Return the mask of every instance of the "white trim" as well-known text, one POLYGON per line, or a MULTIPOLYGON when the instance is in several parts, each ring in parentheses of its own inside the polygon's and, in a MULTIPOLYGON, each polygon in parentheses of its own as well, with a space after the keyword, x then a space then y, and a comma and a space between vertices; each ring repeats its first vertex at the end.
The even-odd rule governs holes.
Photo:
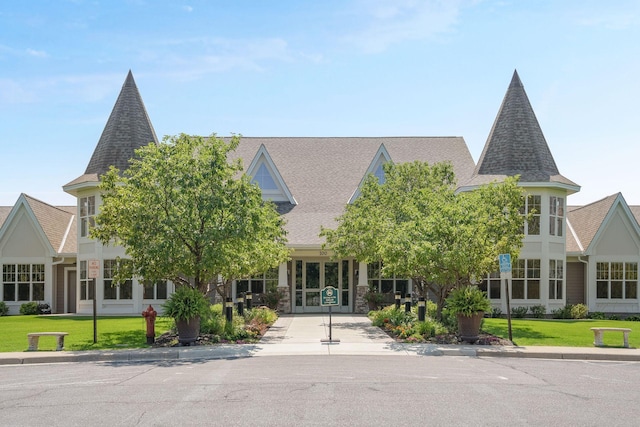
POLYGON ((271 199, 275 201, 287 201, 293 205, 297 205, 297 202, 286 184, 279 171, 268 152, 264 144, 262 144, 253 159, 247 170, 246 174, 253 178, 263 163, 278 187, 278 192, 269 193, 263 190, 263 197, 271 199), (279 199, 286 199, 284 200, 277 200, 279 199))
POLYGON ((359 197, 361 193, 361 189, 365 181, 370 174, 375 174, 378 166, 388 162, 392 162, 391 156, 389 154, 384 144, 381 144, 378 150, 374 156, 372 161, 367 169, 358 186, 354 191, 348 201, 348 204, 352 204, 359 197))
POLYGON ((580 249, 580 253, 584 253, 584 248, 579 238, 571 224, 566 214, 565 217, 565 221, 567 225, 567 227, 571 233, 571 234, 578 245, 579 249, 580 249))

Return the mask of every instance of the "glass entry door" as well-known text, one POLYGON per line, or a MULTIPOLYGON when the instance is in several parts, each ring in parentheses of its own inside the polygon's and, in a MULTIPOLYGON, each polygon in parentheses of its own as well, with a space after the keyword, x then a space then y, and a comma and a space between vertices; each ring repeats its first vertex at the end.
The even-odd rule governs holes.
POLYGON ((339 290, 339 305, 331 307, 333 312, 351 312, 351 299, 350 262, 346 260, 342 261, 304 260, 295 260, 293 264, 294 268, 295 286, 295 294, 293 311, 297 313, 309 313, 326 311, 329 309, 321 307, 321 290, 327 286, 332 286, 339 290))

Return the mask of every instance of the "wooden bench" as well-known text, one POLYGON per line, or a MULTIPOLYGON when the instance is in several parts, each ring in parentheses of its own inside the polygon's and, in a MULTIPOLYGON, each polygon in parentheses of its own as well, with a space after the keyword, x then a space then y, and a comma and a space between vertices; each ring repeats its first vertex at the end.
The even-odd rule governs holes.
POLYGON ((38 349, 39 338, 42 336, 53 336, 57 337, 57 342, 56 351, 61 351, 64 347, 64 337, 69 334, 65 332, 37 332, 35 333, 27 333, 28 339, 28 345, 29 343, 28 351, 37 351, 38 349))
POLYGON ((628 336, 632 329, 626 328, 600 327, 593 327, 589 329, 591 329, 594 334, 594 345, 600 347, 605 346, 602 339, 604 331, 623 332, 623 345, 625 348, 629 348, 628 336))

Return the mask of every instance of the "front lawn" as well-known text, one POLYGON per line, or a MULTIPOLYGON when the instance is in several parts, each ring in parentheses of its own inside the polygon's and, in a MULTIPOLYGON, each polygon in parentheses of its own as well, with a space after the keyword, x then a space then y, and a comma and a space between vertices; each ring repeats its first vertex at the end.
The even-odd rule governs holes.
MULTIPOLYGON (((149 347, 146 343, 146 325, 144 317, 124 317, 106 316, 97 318, 97 343, 93 344, 93 316, 55 316, 17 315, 0 317, 0 352, 18 352, 27 350, 28 346, 27 334, 31 332, 68 332, 69 334, 65 339, 65 350, 86 350, 136 348, 149 347)), ((169 318, 157 317, 155 327, 156 337, 171 328, 173 320, 169 318)), ((40 337, 38 350, 55 350, 56 344, 56 337, 40 337)))
MULTIPOLYGON (((535 319, 512 319, 512 334, 514 344, 521 346, 557 346, 580 347, 593 347, 594 335, 590 327, 606 327, 629 328, 633 331, 629 335, 629 345, 636 348, 640 347, 640 322, 609 320, 569 320, 535 319)), ((482 329, 486 332, 504 338, 508 338, 508 329, 507 320, 503 318, 485 318, 482 329)), ((604 345, 612 347, 622 347, 623 340, 621 332, 604 332, 604 345)))

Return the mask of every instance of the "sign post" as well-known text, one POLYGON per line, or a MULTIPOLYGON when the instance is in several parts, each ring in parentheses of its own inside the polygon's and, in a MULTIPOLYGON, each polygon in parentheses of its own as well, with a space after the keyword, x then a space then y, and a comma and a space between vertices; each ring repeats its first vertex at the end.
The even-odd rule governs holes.
POLYGON ((329 339, 321 339, 321 342, 326 342, 330 343, 335 342, 340 342, 340 339, 332 340, 332 320, 331 316, 332 310, 331 311, 332 306, 338 306, 338 291, 334 286, 328 286, 323 288, 321 292, 321 306, 329 306, 329 339))
POLYGON ((512 275, 512 269, 511 258, 510 254, 499 254, 499 262, 500 266, 501 280, 505 278, 505 293, 507 314, 508 330, 508 337, 510 341, 513 341, 512 335, 511 314, 510 303, 509 286, 512 275))
POLYGON ((100 260, 96 259, 91 259, 87 261, 88 267, 88 278, 92 279, 93 305, 93 340, 94 344, 97 343, 97 331, 96 296, 96 280, 99 275, 100 271, 100 260))

